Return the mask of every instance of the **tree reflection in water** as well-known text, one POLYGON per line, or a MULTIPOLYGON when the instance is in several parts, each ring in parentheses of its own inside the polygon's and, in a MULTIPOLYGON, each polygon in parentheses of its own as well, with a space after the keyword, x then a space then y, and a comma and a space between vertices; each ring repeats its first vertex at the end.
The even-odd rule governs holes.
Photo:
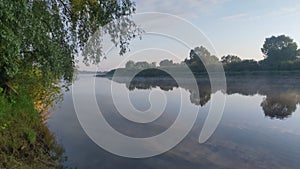
POLYGON ((297 102, 299 102, 299 99, 296 99, 299 97, 299 93, 290 93, 286 92, 288 93, 279 93, 267 95, 266 97, 261 104, 262 107, 266 116, 273 118, 283 119, 290 116, 294 112, 296 111, 297 107, 297 102))
MULTIPOLYGON (((247 96, 250 96, 258 94, 265 97, 261 104, 263 110, 265 115, 271 118, 282 119, 290 117, 295 110, 296 112, 297 106, 300 102, 300 87, 299 85, 300 79, 296 77, 259 76, 239 76, 227 77, 227 95, 235 94, 239 94, 247 96)), ((188 84, 188 79, 186 84, 179 86, 173 78, 169 77, 149 77, 145 78, 141 77, 136 77, 130 81, 125 78, 114 78, 113 80, 119 83, 125 83, 127 88, 130 90, 143 89, 149 89, 158 87, 162 90, 166 91, 170 91, 179 87, 187 90, 190 94, 190 102, 196 105, 203 106, 207 104, 210 100, 212 94, 218 91, 212 91, 208 78, 197 78, 198 88, 195 88, 188 84)))

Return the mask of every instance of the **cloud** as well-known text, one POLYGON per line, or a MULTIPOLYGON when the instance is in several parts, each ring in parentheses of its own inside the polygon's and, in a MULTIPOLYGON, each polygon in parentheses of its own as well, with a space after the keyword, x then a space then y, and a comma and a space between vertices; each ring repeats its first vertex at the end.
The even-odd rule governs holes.
POLYGON ((228 21, 252 21, 261 19, 262 16, 256 15, 251 15, 247 13, 241 13, 232 15, 229 16, 221 17, 221 20, 228 21))
POLYGON ((299 12, 300 8, 299 6, 295 6, 297 7, 285 7, 275 11, 270 12, 269 15, 272 16, 280 16, 284 15, 293 14, 299 12))
POLYGON ((238 13, 240 14, 229 15, 231 16, 227 16, 220 18, 223 20, 233 20, 242 19, 249 16, 247 13, 238 13))
POLYGON ((255 14, 245 13, 239 13, 232 15, 221 17, 221 20, 228 21, 250 21, 262 19, 262 18, 275 17, 287 15, 295 14, 300 12, 300 6, 294 6, 292 7, 283 7, 275 10, 267 11, 264 13, 259 15, 255 14))
POLYGON ((196 17, 200 15, 213 13, 217 8, 226 2, 231 1, 229 0, 162 0, 137 0, 136 2, 137 8, 137 12, 163 12, 172 14, 177 15, 183 17, 196 17))

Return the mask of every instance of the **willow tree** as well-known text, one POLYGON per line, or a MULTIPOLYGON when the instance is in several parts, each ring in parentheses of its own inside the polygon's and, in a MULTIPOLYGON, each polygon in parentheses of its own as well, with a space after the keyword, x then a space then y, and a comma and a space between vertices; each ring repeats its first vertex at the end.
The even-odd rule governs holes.
POLYGON ((41 122, 39 115, 46 118, 48 109, 59 97, 61 88, 58 85, 62 79, 67 86, 72 80, 75 67, 75 57, 79 52, 84 53, 84 61, 86 64, 91 63, 98 63, 102 54, 100 41, 104 33, 109 34, 113 43, 120 48, 120 54, 126 52, 130 40, 141 33, 139 28, 130 20, 130 16, 135 12, 135 5, 129 0, 0 0, 0 7, 0 118, 0 168, 58 168, 61 152, 60 150, 56 151, 57 147, 55 140, 46 127, 41 122), (86 45, 92 48, 96 51, 84 50, 86 44, 91 42, 93 45, 86 45), (20 93, 17 97, 15 93, 20 93))
MULTIPOLYGON (((34 69, 38 69, 43 76, 46 83, 50 79, 64 79, 66 83, 71 81, 73 77, 76 54, 83 49, 91 36, 100 29, 105 33, 109 34, 113 43, 120 48, 120 54, 125 53, 130 40, 141 33, 140 29, 131 21, 130 17, 135 11, 135 4, 129 0, 12 0, 0 0, 0 7, 0 87, 4 87, 21 72, 34 69)), ((94 54, 86 54, 84 60, 85 64, 92 63, 99 63, 101 55, 101 45, 94 54)), ((96 39, 101 39, 102 33, 100 33, 96 39)))

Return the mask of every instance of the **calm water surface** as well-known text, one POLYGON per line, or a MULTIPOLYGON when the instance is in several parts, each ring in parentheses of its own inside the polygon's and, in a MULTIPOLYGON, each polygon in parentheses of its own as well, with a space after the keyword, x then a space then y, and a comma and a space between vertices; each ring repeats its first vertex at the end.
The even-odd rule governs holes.
MULTIPOLYGON (((132 159, 115 156, 97 146, 85 133, 79 123, 74 109, 71 92, 65 92, 64 100, 58 107, 49 120, 48 125, 65 149, 68 160, 66 165, 86 169, 92 168, 115 169, 156 169, 161 168, 166 169, 233 168, 251 169, 256 168, 274 169, 293 168, 298 169, 300 165, 300 111, 299 107, 300 99, 300 77, 236 77, 227 78, 228 89, 226 93, 219 91, 211 91, 209 82, 205 79, 198 79, 199 89, 191 88, 188 81, 185 85, 179 86, 171 79, 148 79, 138 78, 130 82, 125 77, 113 81, 106 78, 95 78, 97 101, 104 116, 111 126, 120 132, 129 136, 138 137, 147 137, 156 135, 166 130, 174 121, 178 114, 181 102, 192 109, 200 107, 196 122, 192 130, 184 140, 173 149, 161 155, 144 159, 132 159), (117 91, 129 90, 131 102, 137 109, 145 111, 151 106, 147 96, 154 91, 163 92, 167 99, 166 107, 162 116, 150 124, 139 124, 131 122, 120 115, 114 105, 110 91, 111 83, 117 84, 117 91), (204 144, 198 144, 198 138, 209 109, 211 95, 226 95, 226 104, 222 120, 213 136, 204 144), (179 92, 183 91, 182 101, 179 92)), ((80 75, 76 83, 85 84, 92 75, 80 75)), ((84 94, 84 88, 82 88, 82 97, 91 97, 84 94)), ((185 110, 186 116, 189 110, 185 110)), ((123 102, 117 99, 116 101, 123 102)))

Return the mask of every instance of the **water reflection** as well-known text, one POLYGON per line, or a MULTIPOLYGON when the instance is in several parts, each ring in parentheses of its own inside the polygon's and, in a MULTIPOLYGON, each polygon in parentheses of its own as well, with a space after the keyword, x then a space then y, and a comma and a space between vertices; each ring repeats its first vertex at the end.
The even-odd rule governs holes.
POLYGON ((299 102, 299 93, 295 93, 291 92, 292 93, 281 93, 271 94, 267 95, 263 102, 261 103, 261 107, 263 108, 265 115, 270 117, 273 118, 283 119, 290 116, 294 112, 296 111, 297 105, 299 102))
MULTIPOLYGON (((300 79, 296 77, 269 77, 249 76, 247 77, 227 77, 227 95, 238 94, 246 96, 252 96, 257 94, 265 97, 261 103, 260 107, 261 106, 264 112, 265 116, 272 118, 280 119, 284 119, 290 117, 295 110, 296 112, 297 106, 300 102, 300 87, 299 85, 300 79)), ((199 88, 195 88, 188 84, 188 78, 186 84, 182 84, 180 87, 173 78, 148 78, 136 77, 132 80, 125 78, 114 78, 113 80, 119 83, 125 83, 127 88, 132 91, 133 90, 147 89, 158 88, 165 91, 170 91, 178 87, 186 89, 190 94, 190 102, 196 105, 203 106, 210 101, 212 94, 217 92, 218 90, 212 92, 209 79, 205 78, 201 78, 197 79, 198 87, 199 88)))
MULTIPOLYGON (((300 165, 300 128, 299 124, 300 116, 300 110, 296 108, 299 103, 300 90, 298 85, 300 81, 297 77, 282 78, 272 77, 238 77, 227 77, 228 88, 226 104, 221 122, 212 137, 204 144, 198 144, 199 134, 209 113, 211 98, 225 94, 218 91, 211 91, 208 79, 198 78, 198 88, 191 87, 188 79, 179 87, 173 79, 159 78, 136 78, 132 81, 125 78, 116 78, 114 82, 105 78, 95 78, 95 89, 97 102, 102 114, 110 125, 119 132, 130 137, 142 138, 157 135, 165 131, 176 120, 181 104, 188 107, 183 112, 188 116, 191 109, 201 107, 193 128, 182 142, 171 150, 161 155, 145 159, 131 159, 119 157, 105 151, 90 140, 82 128, 77 118, 72 99, 72 93, 67 92, 61 108, 51 116, 48 122, 50 128, 64 147, 68 157, 67 166, 76 166, 80 168, 94 168, 127 169, 138 168, 149 169, 158 168, 171 169, 175 168, 186 169, 194 169, 203 168, 216 169, 223 168, 242 169, 293 168, 298 169, 300 165), (166 108, 161 117, 149 124, 141 124, 132 122, 123 117, 115 107, 115 103, 124 104, 121 97, 112 99, 111 90, 112 82, 116 86, 115 91, 120 93, 128 89, 132 90, 129 95, 133 106, 142 111, 149 109, 150 103, 148 99, 151 92, 162 90, 167 92, 162 92, 167 97, 166 108), (264 117, 264 110, 268 118, 264 117), (285 118, 285 120, 270 120, 279 119, 285 118), (200 94, 195 94, 198 89, 200 94)), ((90 75, 81 75, 76 82, 84 84, 81 97, 92 97, 85 94, 85 87, 90 87, 90 75)), ((160 99, 153 99, 151 103, 155 105, 160 99)), ((101 136, 105 137, 108 131, 101 131, 101 136)), ((91 119, 91 127, 96 123, 91 119)))

